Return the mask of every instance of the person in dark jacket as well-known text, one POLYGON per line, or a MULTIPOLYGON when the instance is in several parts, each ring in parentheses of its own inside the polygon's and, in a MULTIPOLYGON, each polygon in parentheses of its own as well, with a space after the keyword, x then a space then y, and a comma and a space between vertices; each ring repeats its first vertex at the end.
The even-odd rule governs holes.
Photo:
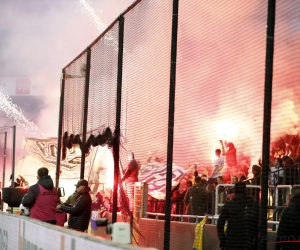
POLYGON ((258 245, 258 228, 259 208, 257 203, 250 197, 246 197, 246 184, 243 182, 237 182, 234 187, 235 195, 233 199, 226 202, 221 211, 217 224, 218 237, 219 237, 221 249, 238 250, 252 250, 257 249, 258 245), (225 224, 227 220, 227 228, 225 233, 225 224))
POLYGON ((128 155, 128 158, 129 162, 128 167, 125 172, 123 177, 121 180, 123 183, 125 180, 127 194, 129 201, 129 207, 131 211, 133 211, 134 195, 134 186, 135 182, 138 182, 138 171, 139 169, 138 164, 134 157, 134 153, 132 152, 131 151, 128 155))
POLYGON ((57 205, 56 209, 61 210, 65 212, 70 214, 68 222, 68 228, 78 231, 79 231, 83 232, 88 229, 89 222, 91 217, 91 210, 92 202, 91 197, 89 193, 90 189, 86 180, 82 179, 83 180, 79 180, 76 186, 77 197, 76 197, 74 205, 71 207, 63 204, 57 205))
MULTIPOLYGON (((197 215, 202 216, 206 213, 207 209, 208 195, 203 183, 201 183, 201 177, 197 176, 195 178, 195 185, 189 188, 186 193, 184 198, 184 202, 187 207, 187 214, 190 215, 197 215)), ((192 222, 195 220, 189 220, 192 222)))
POLYGON ((288 206, 283 210, 277 232, 277 239, 276 250, 300 250, 300 244, 299 240, 300 238, 300 186, 294 186, 292 189, 292 198, 288 206), (297 241, 299 242, 292 242, 297 241))
POLYGON ((44 167, 37 170, 37 175, 38 183, 30 187, 27 194, 23 197, 22 202, 22 206, 30 208, 30 217, 39 220, 53 224, 56 224, 56 207, 58 199, 58 194, 56 189, 54 186, 53 181, 49 175, 48 176, 49 172, 47 168, 44 167))

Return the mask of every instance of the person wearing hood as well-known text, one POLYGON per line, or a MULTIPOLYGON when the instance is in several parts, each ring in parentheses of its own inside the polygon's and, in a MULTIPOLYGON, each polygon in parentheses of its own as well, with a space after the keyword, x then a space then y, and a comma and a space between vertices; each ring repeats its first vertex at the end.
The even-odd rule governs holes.
POLYGON ((22 200, 22 206, 30 208, 30 217, 38 220, 53 224, 56 224, 56 207, 58 199, 58 194, 56 189, 54 186, 53 181, 49 175, 48 169, 44 167, 37 170, 37 176, 38 182, 34 185, 30 187, 27 194, 26 193, 22 200))
POLYGON ((285 208, 282 213, 277 232, 277 238, 276 250, 291 250, 300 249, 300 244, 299 240, 300 238, 300 186, 294 186, 291 191, 292 197, 289 203, 288 207, 285 208))
POLYGON ((89 195, 90 190, 87 180, 82 179, 78 181, 76 185, 76 189, 77 197, 76 197, 74 205, 72 207, 62 204, 57 205, 56 209, 61 210, 65 212, 70 214, 68 222, 68 228, 74 230, 83 232, 87 230, 90 221, 91 215, 91 210, 92 202, 90 194, 89 195))
POLYGON ((258 229, 259 207, 257 203, 250 197, 246 196, 246 184, 243 182, 237 182, 234 187, 234 198, 226 202, 222 209, 217 223, 217 227, 218 235, 220 242, 220 249, 241 250, 256 250, 258 247, 258 229), (226 222, 227 220, 227 227, 226 231, 224 230, 226 222))

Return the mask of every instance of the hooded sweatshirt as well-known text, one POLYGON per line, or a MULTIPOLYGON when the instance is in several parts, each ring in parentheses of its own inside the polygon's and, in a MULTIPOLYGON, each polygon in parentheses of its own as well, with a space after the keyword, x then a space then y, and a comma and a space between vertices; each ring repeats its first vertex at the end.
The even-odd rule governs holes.
POLYGON ((53 181, 49 175, 48 176, 44 176, 40 178, 36 184, 30 187, 27 194, 23 197, 22 202, 23 206, 30 207, 30 217, 36 219, 47 222, 55 222, 56 218, 56 208, 58 197, 57 191, 54 187, 53 181))
POLYGON ((300 195, 295 195, 291 200, 288 206, 288 207, 283 210, 278 229, 277 234, 277 240, 278 244, 276 244, 276 250, 282 249, 283 250, 293 250, 300 249, 300 241, 299 243, 300 237, 300 195))

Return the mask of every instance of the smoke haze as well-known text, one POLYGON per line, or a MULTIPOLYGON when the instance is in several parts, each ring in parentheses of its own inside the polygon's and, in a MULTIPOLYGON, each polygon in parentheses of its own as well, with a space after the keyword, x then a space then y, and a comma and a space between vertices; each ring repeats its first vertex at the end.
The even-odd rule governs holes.
MULTIPOLYGON (((39 129, 37 137, 57 137, 61 69, 90 44, 103 30, 98 30, 96 25, 92 21, 88 14, 82 8, 79 1, 42 1, 38 0, 18 1, 2 0, 0 11, 0 90, 9 95, 13 103, 17 104, 24 112, 25 116, 36 123, 39 129), (30 81, 30 93, 22 94, 15 93, 15 83, 18 79, 30 81)), ((104 24, 105 28, 122 12, 131 4, 133 0, 100 0, 102 1, 87 1, 104 24)), ((17 159, 24 155, 21 145, 23 136, 33 136, 25 133, 21 127, 17 127, 17 159)), ((4 112, 0 111, 0 126, 13 126, 15 122, 7 118, 4 112)), ((9 149, 8 153, 7 166, 11 165, 11 132, 9 129, 8 144, 9 149)), ((1 136, 1 151, 3 146, 3 141, 1 136)), ((2 155, 0 163, 2 168, 2 155)))

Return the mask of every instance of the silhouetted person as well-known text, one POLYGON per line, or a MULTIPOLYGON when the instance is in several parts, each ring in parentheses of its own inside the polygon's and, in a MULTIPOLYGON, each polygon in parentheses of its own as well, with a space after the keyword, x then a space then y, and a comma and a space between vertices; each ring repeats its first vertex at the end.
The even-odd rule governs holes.
POLYGON ((292 189, 292 197, 288 206, 288 207, 283 210, 279 224, 277 232, 277 242, 280 242, 276 246, 275 250, 281 250, 279 249, 288 250, 300 250, 300 241, 299 243, 300 235, 300 187, 295 185, 292 189), (290 242, 284 242, 286 241, 292 241, 290 242), (292 242, 296 240, 298 242, 292 242))
MULTIPOLYGON (((187 210, 187 214, 190 215, 198 215, 202 216, 206 213, 207 207, 208 195, 206 190, 201 182, 201 177, 197 176, 196 178, 195 176, 195 185, 191 187, 188 189, 184 198, 184 204, 188 206, 187 210)), ((193 219, 189 221, 194 221, 193 219)))
POLYGON ((259 209, 258 205, 251 197, 247 197, 246 192, 246 184, 242 182, 237 182, 234 187, 235 197, 231 200, 226 202, 226 203, 222 208, 217 224, 218 235, 220 242, 220 246, 222 249, 237 250, 252 250, 257 249, 258 229, 259 209), (224 228, 227 220, 227 228, 225 233, 224 228))

